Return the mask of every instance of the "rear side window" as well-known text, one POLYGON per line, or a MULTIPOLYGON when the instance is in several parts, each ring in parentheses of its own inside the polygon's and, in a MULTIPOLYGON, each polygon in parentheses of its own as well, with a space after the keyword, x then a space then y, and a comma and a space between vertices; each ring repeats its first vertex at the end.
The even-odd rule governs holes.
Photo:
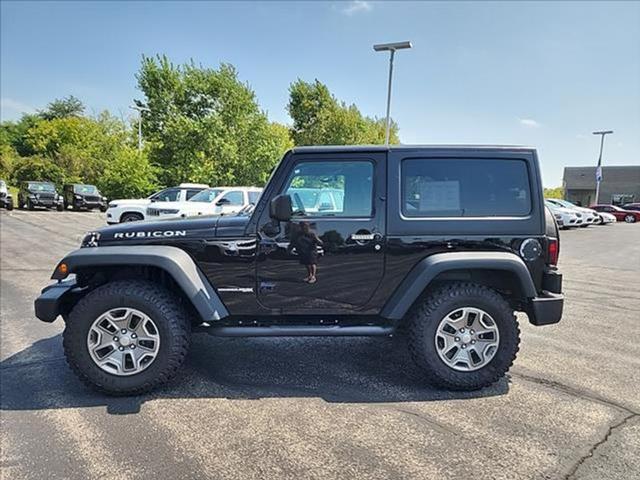
POLYGON ((187 200, 191 199, 194 195, 198 194, 203 189, 187 189, 186 192, 186 200, 187 200))
POLYGON ((417 159, 405 159, 401 165, 402 197, 402 214, 407 217, 482 217, 505 216, 527 216, 531 210, 531 192, 527 166, 525 161, 512 159, 417 159))

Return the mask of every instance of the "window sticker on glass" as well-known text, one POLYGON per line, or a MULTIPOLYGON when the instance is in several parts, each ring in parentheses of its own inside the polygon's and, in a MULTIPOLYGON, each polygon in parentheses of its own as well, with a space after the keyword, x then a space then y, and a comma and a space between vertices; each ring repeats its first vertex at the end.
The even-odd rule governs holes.
POLYGON ((421 184, 420 197, 420 211, 456 211, 460 210, 460 185, 458 181, 437 181, 433 182, 426 182, 421 184))

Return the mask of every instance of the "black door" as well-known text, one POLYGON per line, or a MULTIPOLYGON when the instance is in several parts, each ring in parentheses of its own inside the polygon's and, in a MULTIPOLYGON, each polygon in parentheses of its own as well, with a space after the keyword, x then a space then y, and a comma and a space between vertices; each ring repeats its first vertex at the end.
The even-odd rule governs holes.
POLYGON ((291 195, 294 214, 290 222, 282 222, 276 230, 263 227, 269 222, 268 216, 264 215, 258 228, 259 248, 257 267, 258 299, 263 306, 282 310, 282 314, 308 313, 311 309, 323 314, 337 314, 363 310, 379 284, 384 270, 385 195, 386 175, 384 159, 385 153, 357 153, 325 155, 299 154, 289 158, 289 174, 276 193, 291 195), (311 277, 310 272, 315 273, 315 278, 311 277))

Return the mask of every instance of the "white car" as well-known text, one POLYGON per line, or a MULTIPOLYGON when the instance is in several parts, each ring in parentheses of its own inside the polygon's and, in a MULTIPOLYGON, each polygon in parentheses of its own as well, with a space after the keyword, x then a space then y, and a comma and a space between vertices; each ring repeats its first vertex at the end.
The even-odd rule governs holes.
POLYGON ((600 222, 595 222, 601 225, 612 223, 615 223, 617 220, 615 216, 609 213, 605 212, 597 212, 600 218, 600 222))
POLYGON ((181 201, 169 202, 158 205, 154 204, 147 207, 146 214, 148 219, 155 218, 165 219, 176 218, 183 218, 202 215, 228 215, 237 213, 251 205, 255 205, 263 189, 255 187, 216 187, 204 190, 195 195, 187 201, 181 201))
POLYGON ((583 222, 582 213, 573 210, 558 206, 548 200, 545 200, 545 205, 549 208, 556 219, 562 224, 562 228, 566 229, 568 228, 582 226, 583 222))
POLYGON ((210 187, 204 184, 183 183, 175 187, 166 188, 143 199, 120 199, 109 202, 107 213, 107 224, 115 224, 125 222, 146 220, 146 209, 149 204, 157 202, 165 202, 186 201, 202 191, 210 187))
POLYGON ((578 212, 582 213, 582 217, 583 221, 581 226, 585 227, 592 224, 596 224, 600 223, 600 217, 596 211, 592 209, 577 206, 572 203, 565 200, 559 199, 547 199, 544 201, 552 203, 556 206, 569 209, 578 212))

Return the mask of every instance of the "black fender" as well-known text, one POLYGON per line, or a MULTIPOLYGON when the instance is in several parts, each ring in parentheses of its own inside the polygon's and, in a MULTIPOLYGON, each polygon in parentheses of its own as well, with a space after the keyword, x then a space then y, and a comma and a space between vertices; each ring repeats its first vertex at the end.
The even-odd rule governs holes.
POLYGON ((109 246, 82 248, 71 252, 60 261, 53 274, 52 279, 61 280, 83 268, 111 266, 151 266, 159 268, 167 272, 181 289, 184 294, 191 302, 204 321, 219 320, 230 314, 215 290, 204 275, 198 268, 192 258, 184 250, 170 246, 109 246), (66 265, 66 275, 61 267, 62 263, 66 265))
POLYGON ((418 263, 407 275, 396 289, 383 308, 380 315, 385 318, 392 320, 399 320, 404 317, 415 301, 434 278, 444 272, 456 270, 476 270, 480 269, 506 271, 513 273, 519 281, 521 291, 528 298, 533 298, 537 296, 536 289, 530 274, 523 260, 515 254, 507 252, 448 252, 430 255, 418 263))

